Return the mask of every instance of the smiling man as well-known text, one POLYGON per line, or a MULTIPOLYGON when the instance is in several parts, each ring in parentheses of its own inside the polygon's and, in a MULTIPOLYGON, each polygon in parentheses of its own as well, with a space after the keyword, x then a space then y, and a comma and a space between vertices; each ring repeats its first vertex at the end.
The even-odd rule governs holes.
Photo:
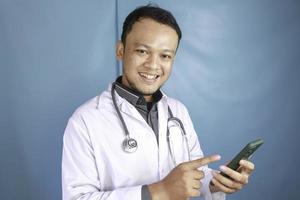
POLYGON ((191 197, 201 196, 207 200, 211 199, 220 200, 225 198, 225 193, 232 193, 238 191, 248 182, 248 178, 254 169, 254 165, 249 161, 241 161, 239 171, 234 171, 224 166, 220 169, 229 177, 224 177, 220 173, 210 170, 207 165, 220 159, 220 155, 204 156, 196 133, 186 107, 178 101, 165 95, 160 89, 170 76, 177 49, 181 38, 181 31, 173 15, 169 11, 151 5, 135 8, 124 21, 122 36, 116 47, 116 58, 122 61, 123 73, 103 93, 87 102, 78 108, 71 117, 65 130, 62 165, 63 200, 71 199, 140 200, 185 200, 191 197))
POLYGON ((123 62, 123 69, 122 84, 142 94, 147 102, 153 101, 152 96, 167 80, 170 75, 175 56, 175 54, 179 41, 179 37, 174 29, 171 28, 167 25, 161 24, 150 18, 143 19, 140 19, 134 23, 130 31, 127 35, 124 41, 117 43, 117 58, 123 62))

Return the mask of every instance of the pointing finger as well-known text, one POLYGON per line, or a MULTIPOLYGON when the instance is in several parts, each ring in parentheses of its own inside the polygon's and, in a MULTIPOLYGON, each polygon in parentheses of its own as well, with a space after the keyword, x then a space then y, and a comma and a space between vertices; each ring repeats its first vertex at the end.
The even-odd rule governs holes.
POLYGON ((219 155, 211 155, 213 156, 209 156, 205 157, 190 161, 185 163, 185 166, 189 169, 196 169, 200 167, 217 161, 220 160, 221 156, 219 155))

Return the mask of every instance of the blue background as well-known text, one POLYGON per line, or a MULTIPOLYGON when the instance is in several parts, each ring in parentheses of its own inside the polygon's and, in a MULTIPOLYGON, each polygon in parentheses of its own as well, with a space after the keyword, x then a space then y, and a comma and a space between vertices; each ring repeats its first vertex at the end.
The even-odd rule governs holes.
MULTIPOLYGON (((299 147, 300 121, 300 68, 299 64, 300 46, 300 2, 296 0, 263 0, 241 1, 237 0, 195 1, 157 1, 160 6, 173 12, 183 30, 183 38, 176 59, 172 76, 163 89, 168 95, 181 100, 189 109, 203 149, 206 154, 218 153, 222 155, 222 161, 210 166, 214 168, 231 159, 248 141, 258 138, 264 139, 265 143, 252 158, 257 167, 248 186, 236 194, 228 195, 227 199, 238 200, 263 199, 298 199, 300 184, 300 174, 298 169, 300 165, 299 147)), ((88 99, 100 93, 120 72, 120 66, 115 59, 115 44, 120 35, 121 25, 126 15, 137 6, 146 4, 146 1, 53 0, 26 0, 0 0, 0 7, 0 121, 1 134, 0 145, 0 189, 1 199, 9 199, 48 200, 61 199, 61 156, 63 132, 69 117, 78 106, 88 99)))

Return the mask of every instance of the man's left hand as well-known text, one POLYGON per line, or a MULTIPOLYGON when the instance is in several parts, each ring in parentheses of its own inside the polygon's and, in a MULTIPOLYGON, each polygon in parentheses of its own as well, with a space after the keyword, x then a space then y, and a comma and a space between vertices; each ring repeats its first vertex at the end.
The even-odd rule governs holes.
POLYGON ((226 193, 233 193, 243 188, 243 186, 247 185, 250 176, 254 169, 254 164, 251 162, 247 160, 242 160, 238 163, 240 164, 239 170, 235 171, 225 166, 221 166, 220 169, 221 171, 230 177, 230 178, 225 177, 223 176, 219 173, 215 171, 212 172, 213 176, 212 180, 211 181, 210 188, 211 192, 218 192, 220 191, 226 193))

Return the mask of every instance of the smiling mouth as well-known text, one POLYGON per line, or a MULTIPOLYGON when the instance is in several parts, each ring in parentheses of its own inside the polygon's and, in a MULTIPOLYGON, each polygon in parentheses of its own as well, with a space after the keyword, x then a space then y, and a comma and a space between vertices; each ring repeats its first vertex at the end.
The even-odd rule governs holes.
POLYGON ((159 76, 160 75, 156 75, 144 73, 140 72, 139 75, 145 79, 152 81, 158 78, 159 76))

